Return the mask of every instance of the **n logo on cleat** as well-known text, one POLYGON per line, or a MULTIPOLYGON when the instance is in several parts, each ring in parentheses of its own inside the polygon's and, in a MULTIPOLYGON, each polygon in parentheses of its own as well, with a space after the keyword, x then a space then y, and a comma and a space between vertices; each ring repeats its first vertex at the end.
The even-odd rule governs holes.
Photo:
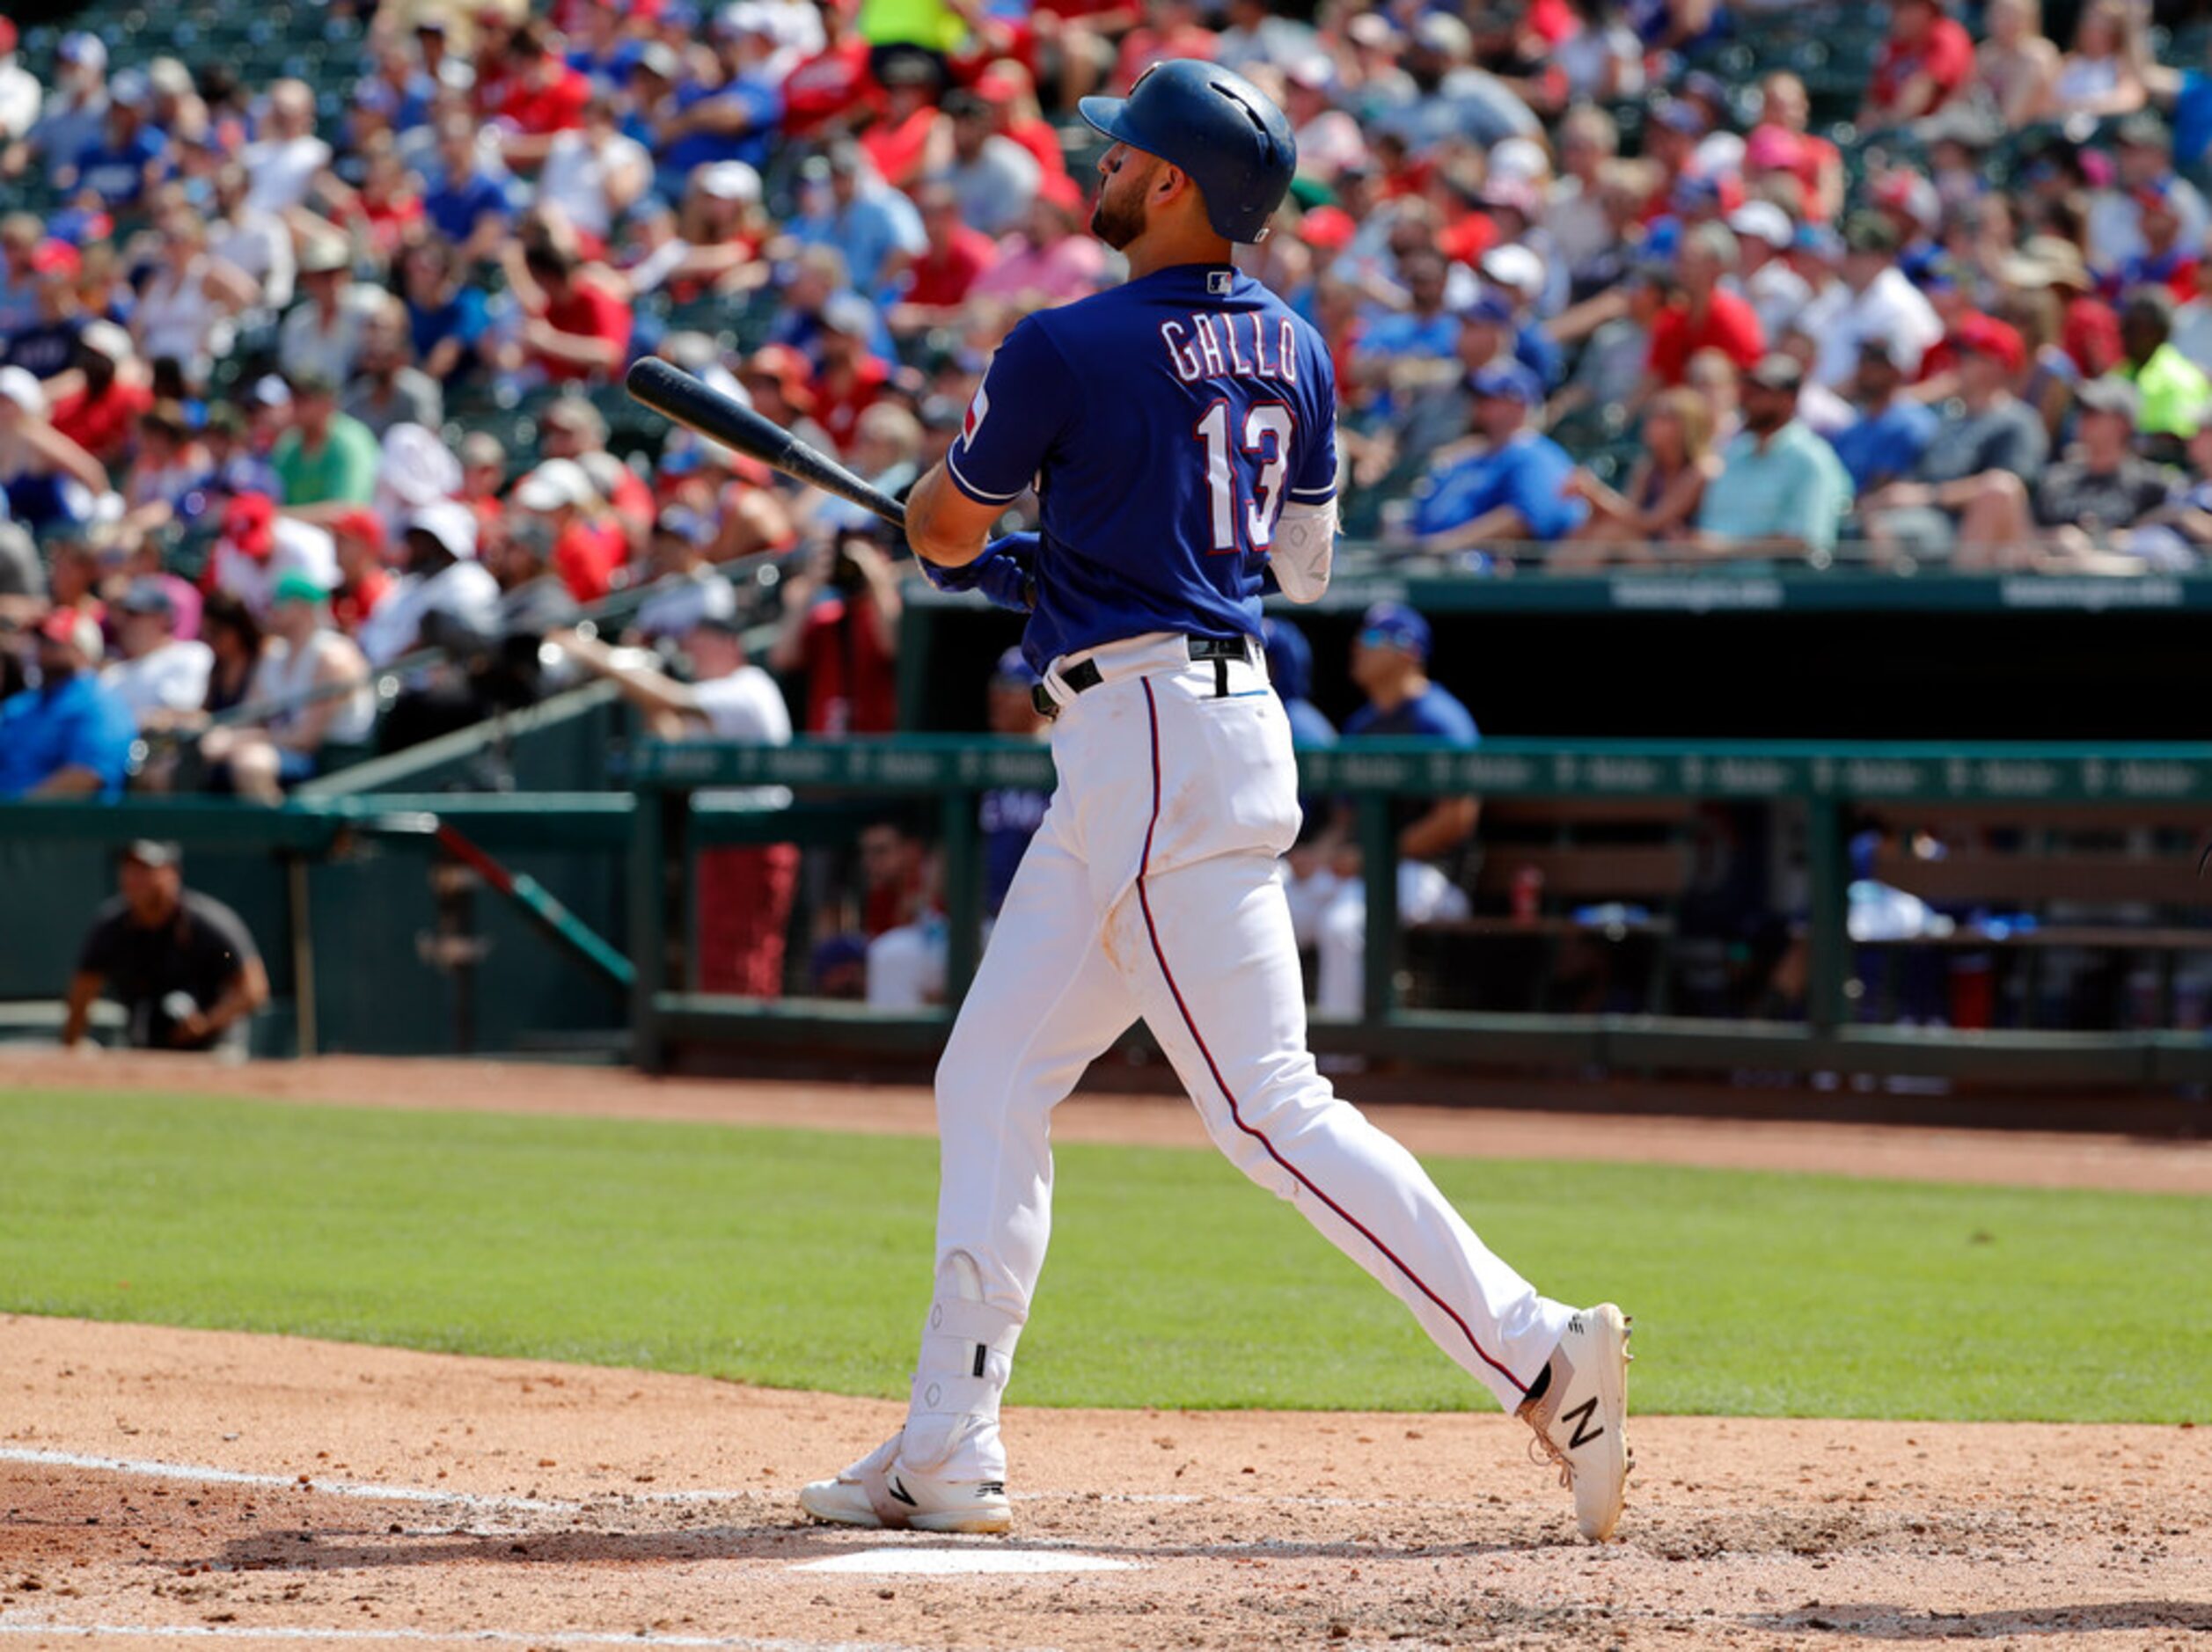
POLYGON ((888 1480, 888 1494, 895 1500, 910 1507, 918 1507, 917 1502, 895 1476, 888 1480))
POLYGON ((1562 1414, 1562 1421, 1574 1425, 1568 1449, 1578 1449, 1601 1436, 1605 1430, 1601 1425, 1585 1432, 1593 1417, 1599 1397, 1593 1395, 1578 1407, 1562 1414))

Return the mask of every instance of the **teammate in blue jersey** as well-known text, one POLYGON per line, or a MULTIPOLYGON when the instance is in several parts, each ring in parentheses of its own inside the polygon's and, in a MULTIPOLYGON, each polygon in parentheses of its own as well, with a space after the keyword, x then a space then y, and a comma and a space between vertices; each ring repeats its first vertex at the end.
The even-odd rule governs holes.
POLYGON ((1177 60, 1149 70, 1124 99, 1084 99, 1082 115, 1110 138, 1092 230, 1127 257, 1128 284, 1025 320, 1000 347, 948 457, 917 483, 908 503, 909 539, 934 580, 1029 612, 1023 646, 1051 732, 1058 786, 1014 879, 936 1074, 941 1165, 935 1276, 904 1428, 874 1453, 800 1495, 814 1518, 854 1525, 994 1532, 1010 1526, 1000 1407, 1046 1253, 1052 1173, 1049 1118, 1089 1064, 1141 1016, 1178 1072, 1214 1141, 1248 1176, 1286 1200, 1403 1301, 1445 1352, 1529 1424, 1571 1485, 1583 1534, 1609 1536, 1625 1489, 1626 1321, 1615 1306, 1579 1310, 1545 1297, 1485 1247, 1407 1151, 1334 1093, 1307 1050, 1303 986, 1278 866, 1300 824, 1291 731, 1258 646, 1263 573, 1295 602, 1326 591, 1336 531, 1335 395, 1328 354, 1310 326, 1231 263, 1233 244, 1260 239, 1295 170, 1295 144, 1284 114, 1252 84, 1215 65, 1177 60), (1042 507, 1037 533, 989 539, 1004 508, 1034 488, 1042 507))

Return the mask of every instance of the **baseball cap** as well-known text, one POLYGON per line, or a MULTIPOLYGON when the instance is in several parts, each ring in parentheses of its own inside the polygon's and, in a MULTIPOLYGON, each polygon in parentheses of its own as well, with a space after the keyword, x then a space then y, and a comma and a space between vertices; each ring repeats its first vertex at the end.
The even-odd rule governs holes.
POLYGON ((1391 647, 1422 659, 1428 657, 1432 635, 1427 622, 1417 611, 1403 603, 1387 602, 1372 604, 1362 616, 1358 639, 1362 646, 1391 647))
POLYGON ((12 19, 0 16, 0 57, 12 55, 18 48, 18 39, 17 27, 12 19))
POLYGON ((1803 164, 1805 148, 1802 136, 1787 128, 1771 123, 1755 128, 1746 140, 1745 165, 1754 170, 1796 172, 1803 164))
POLYGON ((351 268, 352 259, 348 247, 340 238, 326 234, 319 234, 308 238, 298 255, 297 270, 303 275, 324 274, 351 268))
POLYGON ((2019 332, 2009 324, 1984 315, 1976 314, 1964 318, 1952 337, 1957 349, 1995 356, 2009 372, 2018 372, 2025 365, 2025 345, 2019 332))
POLYGON ((1489 151, 1488 178, 1511 179, 1535 186, 1550 175, 1550 164, 1542 147, 1528 137, 1513 136, 1499 140, 1489 151))
POLYGON ((1671 130, 1694 136, 1703 136, 1710 128, 1705 113, 1692 104, 1677 99, 1663 98, 1648 112, 1647 121, 1671 130))
POLYGON ((706 544, 714 537, 715 530, 713 523, 699 513, 682 506, 670 506, 662 509, 656 516, 652 530, 655 534, 667 536, 695 546, 706 544))
POLYGON ((78 341, 84 347, 102 356, 112 363, 120 364, 129 360, 133 354, 132 341, 128 333, 120 325, 104 319, 89 322, 78 334, 78 341))
POLYGON ((1489 281, 1525 295, 1542 289, 1546 278, 1543 258, 1529 248, 1517 244, 1505 244, 1492 248, 1481 259, 1480 274, 1489 281))
POLYGON ((107 62, 107 49, 99 36, 87 31, 77 31, 63 36, 56 47, 55 56, 62 62, 95 69, 104 69, 107 62))
POLYGON ((1895 253, 1900 245, 1900 238, 1893 225, 1878 214, 1864 211, 1853 215, 1844 226, 1843 238, 1846 249, 1854 252, 1895 253))
POLYGON ((1731 230, 1740 238, 1756 240, 1776 249, 1785 248, 1792 244, 1797 231, 1788 215, 1773 201, 1755 200, 1745 203, 1730 215, 1726 222, 1731 230))
POLYGON ((35 417, 43 415, 47 406, 45 393, 38 379, 26 369, 13 364, 0 368, 0 398, 13 404, 23 412, 35 417))
POLYGON ((514 502, 524 510, 547 512, 567 507, 584 506, 597 496, 588 472, 573 460, 555 458, 544 461, 518 484, 513 495, 514 502))
POLYGON ((994 663, 990 680, 993 686, 1004 684, 1027 689, 1035 686, 1040 679, 1038 674, 1025 658, 1019 646, 1007 649, 994 663))
POLYGON ((1478 399, 1509 398, 1529 407, 1539 404, 1543 400, 1542 387, 1533 372, 1517 362, 1493 362, 1476 370, 1468 380, 1469 391, 1478 399))
POLYGON ((2139 420, 2141 409, 2141 396, 2135 385, 2122 378, 2108 376, 2085 382, 2076 392, 2076 404, 2084 412, 2118 414, 2126 418, 2132 426, 2139 420))
POLYGON ((143 108, 151 102, 153 88, 148 76, 141 69, 134 68, 122 70, 112 78, 107 87, 110 106, 136 110, 143 108))
POLYGON ((326 524, 332 534, 364 541, 380 554, 388 539, 384 519, 377 511, 365 507, 355 507, 330 518, 326 524))
POLYGON ((761 347, 745 362, 741 378, 765 378, 776 384, 784 399, 802 413, 810 410, 815 400, 810 387, 811 368, 805 356, 790 345, 771 344, 761 347))
POLYGON ((477 519, 468 507, 450 499, 421 507, 407 516, 407 531, 425 533, 454 557, 465 560, 475 559, 477 550, 477 519))
POLYGON ((867 300, 855 294, 839 293, 824 303, 820 317, 822 325, 827 330, 849 337, 867 337, 874 331, 875 311, 867 300))
POLYGON ((1298 237, 1308 245, 1325 252, 1339 252, 1352 240, 1358 232, 1357 222, 1343 208, 1331 205, 1315 206, 1300 216, 1297 228, 1298 237))
POLYGON ((762 194, 762 181, 757 169, 742 160, 729 160, 701 166, 697 174, 698 184, 702 193, 712 198, 751 203, 759 201, 762 194))
POLYGON ((275 505, 269 494, 245 492, 234 497, 225 510, 223 524, 223 537, 243 554, 258 559, 268 556, 274 548, 275 505))
POLYGON ((128 615, 156 615, 173 621, 176 616, 176 603, 166 587, 158 578, 144 577, 134 581, 115 604, 118 612, 128 615))
POLYGON ((289 571, 280 578, 274 588, 271 599, 274 603, 301 602, 312 604, 323 603, 330 593, 322 584, 301 571, 289 571))
POLYGON ((275 374, 265 374, 255 381, 246 394, 245 399, 250 406, 260 408, 274 408, 289 406, 293 399, 290 387, 282 377, 275 374))
POLYGON ((179 865, 182 858, 181 844, 176 841, 150 838, 142 838, 130 841, 122 851, 121 859, 153 868, 162 868, 179 865))
POLYGON ((37 633, 48 641, 76 650, 89 664, 97 664, 102 658, 104 652, 99 625, 91 615, 72 608, 56 608, 38 625, 37 633))
POLYGON ((1763 356, 1746 375, 1747 384, 1764 389, 1795 391, 1802 386, 1804 370, 1794 357, 1776 352, 1763 356))

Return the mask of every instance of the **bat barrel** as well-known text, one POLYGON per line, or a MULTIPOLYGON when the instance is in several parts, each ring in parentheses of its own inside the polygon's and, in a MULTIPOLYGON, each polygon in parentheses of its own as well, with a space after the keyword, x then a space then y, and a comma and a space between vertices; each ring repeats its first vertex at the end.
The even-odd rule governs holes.
POLYGON ((756 458, 777 471, 861 507, 903 530, 905 508, 890 496, 743 404, 662 359, 648 356, 633 364, 625 379, 629 396, 681 426, 734 450, 756 458))

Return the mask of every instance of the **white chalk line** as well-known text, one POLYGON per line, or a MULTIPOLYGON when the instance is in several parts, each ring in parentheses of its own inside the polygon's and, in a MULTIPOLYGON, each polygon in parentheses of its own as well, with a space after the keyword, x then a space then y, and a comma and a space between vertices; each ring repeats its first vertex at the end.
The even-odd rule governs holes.
POLYGON ((504 1645, 616 1646, 724 1648, 731 1652, 921 1652, 901 1643, 848 1641, 822 1642, 776 1638, 674 1634, 653 1632, 525 1632, 494 1629, 436 1630, 403 1628, 361 1629, 300 1626, 260 1627, 240 1625, 107 1625, 0 1619, 0 1634, 106 1640, 110 1638, 227 1640, 378 1643, 465 1642, 504 1645))
POLYGON ((0 1462, 77 1468, 140 1477, 278 1488, 381 1502, 456 1505, 513 1511, 547 1513, 574 1512, 583 1506, 575 1502, 525 1497, 487 1495, 423 1488, 340 1480, 252 1473, 208 1466, 18 1447, 0 1447, 0 1462))
MULTIPOLYGON (((147 1478, 260 1487, 372 1501, 450 1505, 509 1512, 572 1514, 612 1504, 670 1504, 726 1502, 787 1502, 793 1492, 754 1488, 722 1489, 700 1488, 651 1492, 609 1491, 582 1501, 480 1494, 373 1482, 262 1473, 200 1466, 23 1447, 0 1446, 0 1463, 77 1468, 147 1478)), ((1016 1502, 1122 1503, 1148 1505, 1220 1504, 1320 1509, 1410 1509, 1425 1506, 1454 1506, 1444 1500, 1255 1494, 1097 1493, 1072 1491, 1013 1493, 1016 1502)))

